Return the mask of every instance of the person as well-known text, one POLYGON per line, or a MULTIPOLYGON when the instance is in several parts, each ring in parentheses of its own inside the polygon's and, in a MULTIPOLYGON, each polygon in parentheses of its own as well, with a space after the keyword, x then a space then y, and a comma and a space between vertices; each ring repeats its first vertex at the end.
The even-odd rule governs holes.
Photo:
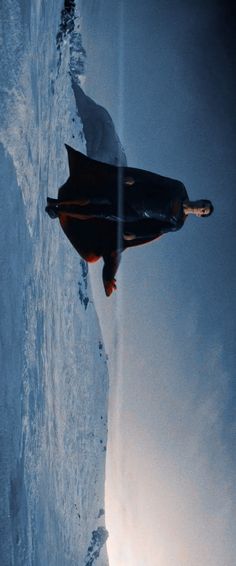
POLYGON ((57 199, 48 198, 46 210, 50 217, 58 218, 64 231, 73 245, 84 259, 89 262, 96 261, 102 257, 104 261, 103 274, 103 282, 106 295, 110 296, 116 288, 116 281, 115 277, 121 258, 121 254, 125 249, 152 241, 169 232, 173 232, 181 229, 189 215, 193 214, 198 217, 208 217, 213 211, 213 206, 210 200, 204 199, 193 201, 189 199, 187 191, 182 182, 147 171, 129 167, 118 167, 93 160, 66 145, 68 153, 70 175, 68 180, 59 190, 57 199))

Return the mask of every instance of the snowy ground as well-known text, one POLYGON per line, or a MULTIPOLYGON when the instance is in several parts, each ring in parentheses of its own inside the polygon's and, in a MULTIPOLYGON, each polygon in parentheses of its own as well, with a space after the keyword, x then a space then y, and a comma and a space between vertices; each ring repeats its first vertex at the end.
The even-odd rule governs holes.
POLYGON ((2 119, 0 129, 1 194, 2 198, 0 230, 1 298, 1 411, 0 415, 1 459, 0 469, 1 491, 0 532, 1 536, 1 566, 20 565, 80 566, 107 565, 105 545, 97 558, 106 537, 104 518, 104 487, 107 432, 107 409, 108 381, 107 362, 85 264, 74 251, 60 229, 58 222, 52 222, 44 212, 46 196, 56 197, 58 187, 65 181, 68 173, 64 143, 68 143, 79 149, 86 150, 81 124, 77 115, 68 73, 70 53, 68 43, 56 50, 56 37, 59 27, 61 6, 54 0, 47 5, 41 0, 32 3, 6 0, 0 9, 2 64, 0 107, 2 119))

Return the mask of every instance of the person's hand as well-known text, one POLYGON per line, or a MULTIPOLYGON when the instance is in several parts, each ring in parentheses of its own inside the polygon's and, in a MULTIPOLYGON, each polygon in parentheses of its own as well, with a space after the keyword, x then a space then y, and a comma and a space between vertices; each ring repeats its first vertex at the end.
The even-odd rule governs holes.
POLYGON ((103 280, 105 292, 107 297, 109 297, 111 295, 113 291, 117 289, 116 280, 114 277, 113 279, 112 279, 108 281, 103 280))
POLYGON ((136 239, 136 235, 131 233, 124 233, 123 236, 124 240, 129 241, 135 240, 136 239))
POLYGON ((135 184, 135 180, 132 178, 134 177, 128 176, 124 178, 124 182, 126 186, 130 187, 134 185, 135 184))

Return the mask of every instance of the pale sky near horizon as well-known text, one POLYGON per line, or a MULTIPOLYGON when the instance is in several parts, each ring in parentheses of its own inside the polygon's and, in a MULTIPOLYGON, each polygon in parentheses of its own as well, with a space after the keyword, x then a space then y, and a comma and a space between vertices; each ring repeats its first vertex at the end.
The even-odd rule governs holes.
POLYGON ((233 566, 235 558, 235 434, 235 275, 234 247, 235 227, 233 211, 235 206, 235 68, 233 35, 235 12, 227 2, 191 2, 180 0, 173 5, 165 1, 130 1, 122 3, 86 0, 81 5, 83 39, 87 54, 86 92, 110 111, 126 152, 129 165, 151 170, 184 181, 191 198, 212 198, 216 212, 208 219, 190 218, 179 233, 166 235, 161 241, 124 252, 119 272, 117 295, 108 300, 103 294, 100 265, 90 267, 95 299, 110 360, 111 384, 106 516, 110 534, 109 545, 110 566, 233 566))

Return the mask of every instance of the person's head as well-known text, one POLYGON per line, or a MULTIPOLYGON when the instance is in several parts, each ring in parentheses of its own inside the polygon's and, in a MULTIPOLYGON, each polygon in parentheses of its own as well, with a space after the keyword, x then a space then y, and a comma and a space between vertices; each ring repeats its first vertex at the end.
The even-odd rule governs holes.
POLYGON ((214 209, 213 205, 210 200, 205 199, 201 199, 201 200, 194 201, 192 204, 193 213, 197 216, 200 217, 207 217, 211 215, 214 209))

